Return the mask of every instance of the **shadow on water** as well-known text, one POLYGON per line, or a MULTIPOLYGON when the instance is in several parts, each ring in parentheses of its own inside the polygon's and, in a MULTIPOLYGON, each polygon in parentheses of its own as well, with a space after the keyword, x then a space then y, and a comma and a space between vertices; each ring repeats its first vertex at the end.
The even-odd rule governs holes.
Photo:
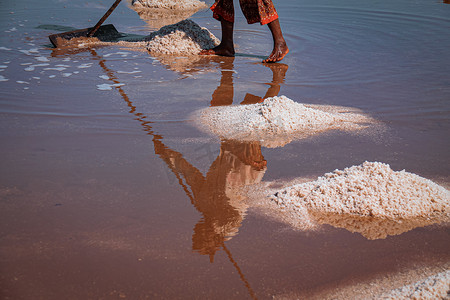
MULTIPOLYGON (((267 168, 267 163, 262 154, 260 142, 242 142, 227 140, 222 140, 220 147, 220 153, 212 163, 206 175, 184 158, 183 154, 167 146, 163 141, 163 136, 154 130, 152 121, 147 119, 147 116, 139 111, 121 86, 119 81, 113 70, 106 66, 106 61, 92 48, 88 50, 97 61, 121 96, 129 108, 130 112, 140 124, 145 132, 152 137, 155 153, 164 161, 168 168, 176 177, 180 185, 190 200, 192 204, 202 216, 193 229, 192 244, 192 250, 202 255, 208 255, 212 264, 216 252, 222 249, 236 269, 251 298, 256 299, 256 295, 242 271, 225 243, 238 233, 246 214, 248 206, 244 202, 244 198, 239 191, 243 186, 258 183, 262 180, 267 168)), ((220 67, 222 76, 219 84, 212 95, 211 106, 228 105, 233 104, 233 90, 234 58, 212 58, 220 67)), ((288 66, 284 64, 266 64, 264 65, 272 70, 273 78, 264 96, 258 96, 247 93, 241 104, 251 104, 260 102, 266 98, 278 95, 281 83, 283 83, 288 66)), ((65 54, 59 49, 54 49, 54 56, 65 54)))

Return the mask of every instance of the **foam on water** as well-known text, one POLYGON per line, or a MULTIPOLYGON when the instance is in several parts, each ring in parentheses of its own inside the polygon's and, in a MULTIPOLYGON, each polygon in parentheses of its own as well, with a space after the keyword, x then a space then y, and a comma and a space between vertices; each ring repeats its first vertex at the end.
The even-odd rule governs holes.
POLYGON ((103 57, 109 57, 114 55, 118 55, 122 57, 126 57, 131 53, 129 52, 115 52, 113 53, 109 53, 104 55, 103 57))
POLYGON ((126 84, 118 83, 116 84, 101 84, 97 85, 97 89, 100 90, 112 90, 113 87, 118 87, 123 86, 126 84))
POLYGON ((121 70, 117 71, 117 73, 122 74, 131 74, 140 73, 143 71, 134 70, 136 71, 119 71, 121 70))
POLYGON ((49 70, 62 71, 68 69, 65 67, 55 67, 53 68, 44 68, 44 70, 47 70, 45 71, 49 70))
POLYGON ((39 57, 35 57, 36 60, 42 62, 47 62, 50 60, 46 57, 42 56, 37 56, 39 57))
POLYGON ((18 51, 30 56, 35 54, 39 53, 39 49, 37 48, 32 48, 28 50, 18 50, 18 51))
POLYGON ((32 64, 28 67, 23 70, 28 71, 34 71, 36 67, 43 67, 51 65, 47 63, 42 63, 44 64, 32 64))
POLYGON ((78 68, 82 69, 86 68, 90 68, 93 64, 94 63, 86 63, 79 65, 78 68))

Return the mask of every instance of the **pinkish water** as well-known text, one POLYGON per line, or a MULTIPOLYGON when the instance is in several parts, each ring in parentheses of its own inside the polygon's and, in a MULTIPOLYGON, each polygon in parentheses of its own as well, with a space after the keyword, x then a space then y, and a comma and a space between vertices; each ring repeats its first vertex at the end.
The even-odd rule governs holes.
MULTIPOLYGON (((440 1, 371 1, 333 0, 278 1, 276 5, 284 34, 291 51, 280 65, 264 65, 259 61, 271 51, 271 36, 266 26, 247 25, 237 6, 235 40, 238 54, 235 58, 165 59, 118 47, 104 47, 69 53, 51 51, 47 35, 58 32, 56 25, 83 28, 93 25, 111 5, 110 1, 5 1, 0 2, 0 292, 1 299, 190 299, 265 299, 286 295, 304 296, 393 273, 416 266, 444 266, 450 259, 449 229, 445 226, 418 228, 400 235, 372 241, 358 234, 327 226, 320 232, 299 232, 258 214, 235 193, 238 187, 256 182, 319 176, 326 172, 362 163, 366 160, 389 163, 394 170, 405 169, 449 187, 450 180, 449 153, 450 77, 450 6, 440 1), (387 130, 376 135, 364 136, 335 132, 293 142, 281 148, 263 148, 257 142, 241 143, 220 140, 202 133, 192 126, 191 113, 207 106, 251 103, 270 95, 284 95, 298 102, 355 107, 382 122, 387 130)), ((122 32, 145 35, 152 29, 124 2, 107 20, 122 32)), ((220 37, 219 24, 206 9, 191 17, 220 37)))

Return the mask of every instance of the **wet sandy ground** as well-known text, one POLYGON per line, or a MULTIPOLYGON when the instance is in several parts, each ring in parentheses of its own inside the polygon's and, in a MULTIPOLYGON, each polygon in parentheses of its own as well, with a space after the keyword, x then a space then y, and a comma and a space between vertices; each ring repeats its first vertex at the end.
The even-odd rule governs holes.
MULTIPOLYGON (((84 28, 104 13, 110 2, 48 1, 39 4, 8 1, 0 4, 0 88, 0 296, 6 299, 179 299, 183 298, 232 299, 312 296, 349 285, 385 278, 414 269, 437 271, 448 268, 450 243, 448 227, 443 225, 420 228, 384 239, 368 240, 359 234, 325 225, 318 232, 296 231, 254 209, 237 191, 239 187, 260 181, 280 183, 298 177, 314 177, 368 160, 389 163, 394 170, 405 169, 449 187, 449 78, 448 38, 450 7, 440 2, 357 5, 357 1, 347 1, 338 6, 326 1, 299 3, 291 1, 278 5, 281 21, 291 52, 282 63, 274 66, 260 64, 261 57, 270 53, 270 36, 265 27, 247 25, 239 14, 235 39, 240 55, 233 59, 213 58, 154 58, 145 53, 117 47, 104 47, 73 53, 53 52, 44 46, 51 31, 42 28, 46 24, 84 28), (257 142, 241 143, 219 140, 200 132, 192 126, 191 113, 206 106, 253 103, 263 97, 279 94, 304 103, 340 105, 358 108, 386 124, 387 130, 369 135, 357 135, 335 132, 293 142, 281 148, 263 148, 257 142)), ((122 32, 145 35, 150 27, 133 11, 122 3, 109 20, 122 32)), ((194 15, 194 21, 220 35, 218 25, 207 10, 194 15)))

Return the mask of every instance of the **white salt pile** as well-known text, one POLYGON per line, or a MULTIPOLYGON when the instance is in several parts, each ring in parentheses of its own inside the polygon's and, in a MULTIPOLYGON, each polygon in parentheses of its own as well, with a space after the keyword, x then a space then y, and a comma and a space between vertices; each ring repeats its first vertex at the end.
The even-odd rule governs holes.
POLYGON ((116 42, 105 42, 95 38, 88 38, 84 37, 65 40, 58 42, 59 50, 68 50, 78 51, 74 48, 83 49, 95 46, 109 46, 114 45, 136 50, 150 51, 154 55, 181 55, 186 56, 198 54, 202 49, 210 49, 218 45, 220 42, 216 37, 205 28, 201 27, 192 20, 184 20, 175 24, 162 27, 161 29, 152 33, 143 40, 129 41, 123 40, 116 42))
POLYGON ((398 272, 388 273, 377 275, 371 279, 359 281, 353 283, 340 285, 329 289, 324 289, 311 296, 305 297, 301 295, 275 295, 273 299, 301 299, 305 298, 315 300, 350 299, 381 300, 379 299, 390 300, 408 300, 406 299, 423 300, 448 299, 448 294, 450 291, 450 273, 447 262, 440 266, 430 266, 422 265, 417 268, 399 270, 398 272))
POLYGON ((188 19, 172 25, 168 25, 153 33, 147 38, 148 41, 147 48, 151 53, 160 54, 172 54, 193 55, 197 54, 204 49, 210 49, 218 45, 220 42, 214 35, 205 28, 203 28, 193 21, 188 19))
POLYGON ((135 10, 138 14, 141 19, 147 23, 151 30, 157 30, 165 26, 177 23, 181 21, 189 18, 197 12, 193 10, 180 10, 158 9, 145 9, 135 8, 135 10))
POLYGON ((177 0, 133 0, 132 7, 149 26, 154 29, 158 29, 164 26, 176 23, 190 17, 198 11, 208 7, 204 2, 196 0, 189 0, 185 1, 177 0))
POLYGON ((450 270, 448 270, 432 276, 422 281, 393 290, 391 292, 375 297, 378 299, 394 300, 413 299, 429 300, 436 299, 448 299, 448 295, 450 294, 450 270))
POLYGON ((293 186, 277 192, 273 199, 277 203, 282 206, 304 206, 312 210, 331 213, 388 218, 392 219, 431 216, 437 213, 450 214, 450 191, 429 180, 405 171, 393 171, 388 164, 376 162, 365 162, 361 165, 354 166, 326 174, 315 181, 293 186))
POLYGON ((284 96, 264 99, 263 103, 247 105, 210 107, 197 112, 194 119, 198 121, 201 129, 225 139, 248 141, 261 141, 262 145, 268 147, 282 146, 293 140, 308 137, 329 130, 340 130, 351 131, 366 128, 368 124, 376 122, 372 119, 348 108, 300 104, 284 96))
POLYGON ((205 4, 207 3, 197 0, 182 0, 184 1, 178 0, 133 0, 132 3, 133 7, 152 8, 166 9, 181 10, 196 10, 205 8, 209 7, 205 4))
POLYGON ((388 164, 377 162, 364 162, 363 164, 328 173, 316 180, 294 185, 283 189, 273 194, 270 198, 282 211, 287 216, 283 219, 295 227, 305 229, 310 229, 314 227, 314 223, 327 224, 361 234, 369 239, 377 239, 384 238, 388 235, 400 234, 415 228, 450 221, 450 191, 427 179, 405 171, 393 171, 388 164))

